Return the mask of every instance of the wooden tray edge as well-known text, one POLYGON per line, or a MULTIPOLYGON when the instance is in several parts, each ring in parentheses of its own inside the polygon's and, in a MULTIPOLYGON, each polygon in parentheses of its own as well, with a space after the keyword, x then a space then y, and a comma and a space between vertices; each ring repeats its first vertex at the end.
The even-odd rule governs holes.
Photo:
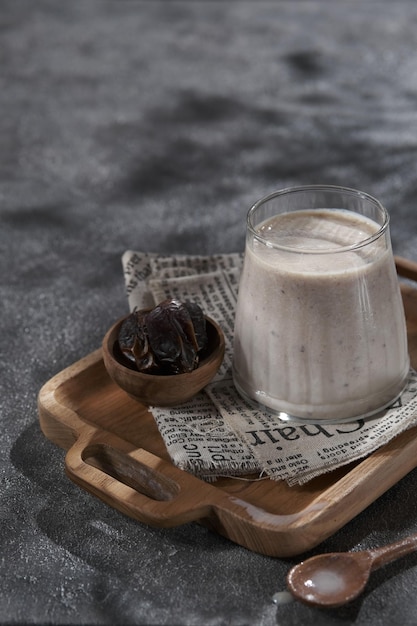
POLYGON ((82 431, 85 425, 76 412, 61 402, 57 401, 56 394, 57 389, 68 380, 98 363, 102 358, 102 350, 100 348, 70 365, 49 379, 41 388, 38 394, 37 401, 38 414, 40 426, 43 433, 49 440, 63 449, 67 450, 76 442, 82 431), (63 430, 62 425, 67 429, 63 430))

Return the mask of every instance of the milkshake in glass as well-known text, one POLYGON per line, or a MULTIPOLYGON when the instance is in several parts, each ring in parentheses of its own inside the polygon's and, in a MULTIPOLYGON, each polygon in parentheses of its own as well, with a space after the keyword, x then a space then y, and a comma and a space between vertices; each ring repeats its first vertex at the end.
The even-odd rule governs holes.
POLYGON ((389 406, 401 393, 408 377, 409 365, 405 319, 389 234, 389 217, 383 206, 371 196, 355 190, 329 186, 312 186, 289 189, 272 194, 254 205, 248 213, 245 259, 240 283, 235 324, 233 375, 236 388, 244 398, 266 408, 285 420, 304 422, 338 422, 368 417, 389 406))

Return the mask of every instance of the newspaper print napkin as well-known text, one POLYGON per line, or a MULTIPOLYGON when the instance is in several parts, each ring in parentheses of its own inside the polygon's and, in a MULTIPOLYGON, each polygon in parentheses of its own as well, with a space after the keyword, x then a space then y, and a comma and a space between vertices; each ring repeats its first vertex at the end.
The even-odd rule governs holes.
POLYGON ((243 257, 239 254, 208 256, 161 256, 133 251, 126 251, 122 259, 129 310, 152 306, 168 297, 193 300, 199 304, 205 312, 219 323, 225 334, 226 348, 224 361, 214 380, 193 399, 179 406, 170 408, 150 407, 168 451, 174 464, 206 480, 214 480, 220 476, 244 476, 256 474, 259 479, 266 477, 278 480, 286 480, 290 485, 302 484, 323 473, 365 457, 403 431, 417 424, 417 374, 411 369, 407 387, 397 402, 379 417, 340 424, 314 424, 296 425, 285 422, 264 411, 255 409, 244 401, 235 390, 231 375, 234 316, 239 278, 243 257))

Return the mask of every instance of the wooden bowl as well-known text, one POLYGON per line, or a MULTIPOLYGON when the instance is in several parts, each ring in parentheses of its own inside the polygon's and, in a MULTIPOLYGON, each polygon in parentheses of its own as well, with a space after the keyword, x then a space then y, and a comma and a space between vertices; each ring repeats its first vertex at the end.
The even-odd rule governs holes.
POLYGON ((119 347, 118 338, 120 328, 126 316, 119 320, 107 331, 102 343, 103 360, 108 373, 112 380, 132 397, 145 405, 154 406, 172 406, 183 403, 190 399, 206 386, 215 375, 223 360, 225 347, 225 342, 223 332, 217 323, 205 315, 208 340, 208 346, 201 352, 199 366, 193 372, 171 375, 162 375, 139 372, 132 361, 122 353, 119 347))

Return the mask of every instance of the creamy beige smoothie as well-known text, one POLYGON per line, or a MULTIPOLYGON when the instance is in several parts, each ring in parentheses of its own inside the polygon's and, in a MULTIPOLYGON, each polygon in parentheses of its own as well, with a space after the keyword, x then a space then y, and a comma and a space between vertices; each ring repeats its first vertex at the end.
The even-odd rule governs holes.
POLYGON ((381 226, 372 220, 350 211, 331 209, 315 209, 281 214, 269 219, 258 227, 258 233, 269 241, 269 246, 254 237, 247 245, 239 293, 239 306, 236 314, 234 354, 234 381, 241 394, 276 411, 304 419, 340 421, 370 414, 390 404, 403 389, 409 368, 405 323, 397 276, 389 240, 377 237, 373 243, 346 249, 377 234, 381 226))

